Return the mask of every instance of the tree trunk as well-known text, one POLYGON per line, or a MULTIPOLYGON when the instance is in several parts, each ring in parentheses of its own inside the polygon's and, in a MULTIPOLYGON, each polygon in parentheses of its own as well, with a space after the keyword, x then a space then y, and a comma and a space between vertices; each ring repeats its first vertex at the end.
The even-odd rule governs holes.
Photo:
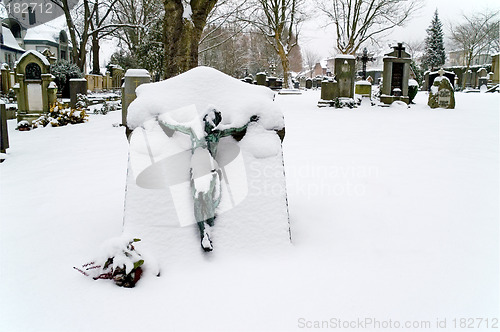
POLYGON ((183 17, 184 7, 181 0, 164 0, 165 15, 164 20, 164 30, 165 62, 165 78, 170 78, 195 67, 198 66, 198 47, 201 37, 203 29, 206 23, 207 17, 213 8, 217 0, 203 0, 191 1, 191 6, 192 14, 190 18, 183 17))
POLYGON ((92 74, 96 74, 99 75, 100 73, 99 53, 100 46, 99 45, 99 40, 97 34, 93 34, 95 35, 92 35, 92 74))

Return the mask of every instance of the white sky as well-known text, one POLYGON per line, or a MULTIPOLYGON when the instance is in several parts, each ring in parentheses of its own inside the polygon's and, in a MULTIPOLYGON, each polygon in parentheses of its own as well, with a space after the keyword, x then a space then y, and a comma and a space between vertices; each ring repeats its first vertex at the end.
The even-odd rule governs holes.
MULTIPOLYGON (((387 43, 395 41, 404 42, 423 40, 426 35, 426 30, 430 24, 435 10, 437 7, 440 20, 444 25, 445 40, 448 30, 448 26, 450 22, 460 21, 461 14, 481 11, 486 8, 495 9, 500 9, 500 2, 497 0, 424 0, 425 4, 418 14, 404 27, 395 29, 387 39, 387 43)), ((327 57, 335 54, 334 47, 335 39, 335 32, 332 26, 322 28, 327 21, 314 15, 319 18, 312 19, 304 24, 299 41, 302 49, 309 49, 316 52, 323 57, 327 57)))

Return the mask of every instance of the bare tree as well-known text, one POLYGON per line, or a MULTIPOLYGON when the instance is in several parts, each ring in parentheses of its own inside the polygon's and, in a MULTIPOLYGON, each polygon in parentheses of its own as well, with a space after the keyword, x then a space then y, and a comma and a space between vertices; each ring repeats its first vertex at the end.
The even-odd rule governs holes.
POLYGON ((499 51, 499 43, 498 39, 499 35, 499 21, 498 17, 499 11, 492 11, 486 10, 485 12, 468 14, 463 14, 462 17, 465 22, 450 26, 450 40, 463 51, 465 63, 468 69, 471 65, 474 58, 482 53, 491 53, 499 51))
POLYGON ((343 54, 355 54, 364 42, 371 41, 376 43, 376 39, 382 36, 390 30, 398 26, 403 26, 408 19, 418 10, 423 6, 423 0, 324 0, 320 8, 326 15, 336 29, 336 47, 339 52, 343 54))
POLYGON ((310 77, 312 77, 312 72, 316 64, 321 60, 321 56, 317 53, 309 49, 306 49, 304 53, 304 56, 305 64, 307 68, 310 72, 310 77))
POLYGON ((300 11, 303 0, 256 0, 255 13, 249 21, 261 32, 265 39, 273 48, 280 59, 283 70, 284 78, 284 87, 289 89, 291 80, 289 76, 290 70, 290 61, 289 56, 293 49, 298 45, 299 29, 304 17, 303 13, 300 11))
POLYGON ((127 48, 134 55, 142 40, 143 41, 145 39, 153 25, 156 25, 159 17, 163 16, 163 7, 161 2, 148 0, 118 0, 114 7, 114 15, 112 19, 115 24, 123 26, 130 25, 130 27, 125 27, 116 31, 113 35, 118 38, 121 44, 127 48))
POLYGON ((76 8, 72 10, 67 0, 49 0, 62 9, 64 13, 72 45, 72 59, 82 72, 85 72, 87 56, 87 45, 92 36, 93 55, 94 54, 93 72, 99 72, 99 40, 109 34, 113 31, 122 27, 130 27, 130 24, 119 24, 109 23, 109 17, 112 15, 114 6, 118 0, 83 0, 76 8))

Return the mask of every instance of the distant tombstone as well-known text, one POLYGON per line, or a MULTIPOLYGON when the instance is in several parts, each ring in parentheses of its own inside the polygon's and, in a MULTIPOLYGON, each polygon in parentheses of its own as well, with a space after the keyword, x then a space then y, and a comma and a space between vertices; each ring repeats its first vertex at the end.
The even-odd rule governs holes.
POLYGON ((87 95, 87 80, 84 78, 71 78, 69 82, 70 92, 70 107, 72 108, 76 108, 77 98, 78 94, 85 95, 87 95))
POLYGON ((15 70, 17 78, 17 82, 13 87, 16 92, 18 107, 18 111, 17 118, 18 122, 25 120, 31 122, 49 111, 51 106, 55 103, 56 99, 57 87, 53 81, 54 76, 49 73, 50 63, 43 55, 36 51, 30 50, 23 54, 16 64, 15 70))
POLYGON ((400 100, 408 104, 409 103, 408 90, 408 86, 411 57, 405 50, 401 42, 398 45, 393 47, 393 51, 384 55, 383 63, 384 61, 383 83, 380 100, 386 104, 392 104, 393 101, 400 100))
POLYGON ((256 74, 256 79, 257 85, 260 85, 265 86, 266 84, 266 73, 262 72, 256 74))
POLYGON ((486 77, 488 74, 487 70, 484 68, 480 68, 477 72, 477 77, 480 78, 486 77))
POLYGON ((424 74, 423 84, 422 89, 424 91, 428 91, 430 89, 429 80, 429 76, 430 72, 428 71, 427 70, 424 74))
POLYGON ((299 81, 296 81, 292 84, 294 84, 294 89, 299 89, 300 88, 300 84, 299 81))
POLYGON ((249 85, 208 67, 198 67, 170 79, 141 86, 137 89, 137 99, 129 105, 128 122, 133 131, 130 137, 129 158, 124 209, 123 231, 142 239, 141 243, 156 259, 161 267, 173 271, 184 265, 195 267, 222 256, 250 254, 275 248, 288 248, 290 244, 290 230, 281 144, 284 130, 283 115, 274 101, 274 93, 260 86, 249 85), (213 195, 221 199, 216 202, 205 198, 213 195), (214 128, 220 123, 224 123, 224 129, 214 128))
POLYGON ((317 78, 313 78, 312 81, 312 88, 315 89, 318 87, 318 83, 316 82, 318 82, 317 78))
POLYGON ((306 78, 305 87, 307 89, 312 89, 313 85, 313 83, 312 79, 308 78, 307 80, 306 78))
POLYGON ((269 84, 269 88, 273 89, 277 89, 278 88, 277 83, 277 78, 275 77, 269 77, 268 80, 269 84))
POLYGON ((444 75, 444 70, 441 69, 439 72, 440 76, 435 79, 431 88, 429 92, 428 102, 428 106, 432 108, 437 108, 454 109, 455 105, 454 90, 449 79, 444 75))
POLYGON ((299 79, 299 82, 300 88, 306 88, 306 78, 301 76, 299 79))
POLYGON ((485 68, 481 68, 477 71, 476 75, 477 79, 477 86, 480 90, 483 85, 487 87, 488 79, 488 73, 486 69, 485 68))
POLYGON ((361 81, 357 81, 355 84, 355 94, 365 97, 371 98, 371 91, 372 87, 371 83, 367 80, 363 80, 361 81))
POLYGON ((465 87, 467 88, 471 88, 475 87, 473 83, 473 75, 472 70, 469 69, 469 70, 464 73, 463 76, 463 80, 465 83, 465 87))
MULTIPOLYGON (((430 90, 431 85, 432 86, 435 79, 436 78, 440 76, 440 72, 441 70, 439 71, 428 73, 427 78, 428 76, 428 82, 429 86, 427 90, 430 90)), ((443 76, 447 77, 451 84, 454 86, 455 80, 456 80, 456 76, 454 72, 447 71, 443 71, 443 76)))
MULTIPOLYGON (((7 123, 7 118, 5 105, 3 101, 0 101, 0 153, 5 153, 7 148, 9 148, 8 130, 7 123)), ((0 162, 4 161, 2 160, 4 159, 0 158, 0 162)))
POLYGON ((334 58, 334 68, 335 78, 337 82, 338 86, 339 97, 352 98, 354 97, 354 88, 356 67, 355 66, 355 57, 351 55, 341 55, 334 58))
POLYGON ((483 89, 487 89, 488 82, 488 78, 486 77, 482 77, 478 79, 478 87, 480 90, 483 89))
POLYGON ((324 107, 333 106, 335 100, 338 96, 338 83, 331 76, 329 79, 325 78, 322 83, 321 94, 321 99, 318 103, 318 107, 324 107))
POLYGON ((321 88, 322 87, 322 83, 323 79, 322 77, 318 77, 316 78, 317 82, 317 85, 316 83, 317 88, 321 88))
POLYGON ((10 76, 10 69, 8 65, 9 64, 4 63, 1 67, 1 92, 5 94, 7 94, 9 91, 11 87, 10 76))
MULTIPOLYGON (((149 72, 145 69, 128 69, 125 74, 124 78, 124 82, 122 88, 122 125, 127 126, 127 113, 128 107, 132 101, 136 99, 136 88, 142 84, 150 83, 151 78, 149 72)), ((127 129, 126 135, 128 136, 129 133, 127 129)))
POLYGON ((283 87, 283 79, 277 79, 276 82, 276 88, 278 89, 282 89, 283 87))

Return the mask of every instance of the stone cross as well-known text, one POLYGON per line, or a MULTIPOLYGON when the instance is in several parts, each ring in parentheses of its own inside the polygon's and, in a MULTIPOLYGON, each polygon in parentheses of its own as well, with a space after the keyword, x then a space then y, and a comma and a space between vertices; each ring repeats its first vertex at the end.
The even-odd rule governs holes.
POLYGON ((362 56, 357 56, 356 60, 362 62, 362 77, 364 81, 366 78, 366 65, 368 61, 374 61, 376 60, 372 57, 369 57, 368 54, 367 48, 365 48, 364 47, 362 56))
POLYGON ((443 68, 441 68, 438 72, 438 73, 440 76, 441 78, 443 76, 445 72, 443 68))
POLYGON ((401 58, 402 52, 403 51, 406 49, 404 48, 402 43, 398 43, 397 45, 399 46, 395 47, 394 46, 394 50, 398 51, 398 58, 401 58))

